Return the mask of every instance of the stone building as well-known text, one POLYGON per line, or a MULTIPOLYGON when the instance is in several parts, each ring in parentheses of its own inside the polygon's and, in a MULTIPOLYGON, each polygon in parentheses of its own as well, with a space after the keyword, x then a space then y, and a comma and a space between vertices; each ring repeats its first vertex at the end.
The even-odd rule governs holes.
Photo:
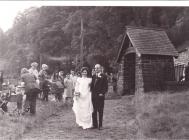
POLYGON ((118 54, 117 61, 120 65, 118 84, 118 88, 122 95, 127 94, 133 94, 136 92, 145 92, 163 90, 165 87, 165 81, 175 81, 174 62, 173 58, 178 56, 176 49, 170 41, 165 31, 164 30, 151 28, 139 27, 127 26, 125 34, 118 54))

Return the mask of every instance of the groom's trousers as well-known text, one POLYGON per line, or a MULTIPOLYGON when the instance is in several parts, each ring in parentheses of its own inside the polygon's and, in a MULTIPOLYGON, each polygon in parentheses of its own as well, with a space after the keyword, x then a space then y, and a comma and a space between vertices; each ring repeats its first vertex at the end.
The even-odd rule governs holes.
POLYGON ((100 97, 96 97, 92 99, 93 107, 93 112, 92 116, 93 122, 93 127, 102 127, 103 116, 104 104, 104 96, 100 97), (97 116, 98 118, 99 116, 99 124, 98 121, 97 116))

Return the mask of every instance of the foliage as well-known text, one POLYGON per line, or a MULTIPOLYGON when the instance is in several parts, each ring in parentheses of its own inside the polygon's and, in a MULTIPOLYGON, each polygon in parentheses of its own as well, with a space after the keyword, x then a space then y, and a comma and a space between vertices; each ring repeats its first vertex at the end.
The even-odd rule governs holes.
MULTIPOLYGON (((58 63, 60 68, 69 66, 62 66, 66 63, 71 65, 70 61, 76 61, 76 56, 80 55, 81 29, 81 19, 83 20, 84 30, 83 29, 84 39, 84 55, 89 64, 91 64, 91 56, 100 55, 99 59, 108 70, 109 64, 113 65, 116 59, 117 53, 120 46, 123 35, 124 34, 126 25, 132 25, 154 27, 160 27, 165 28, 172 42, 177 46, 188 40, 189 32, 188 28, 189 16, 188 17, 189 8, 185 7, 112 7, 78 7, 45 6, 38 8, 32 7, 17 15, 12 28, 5 33, 0 30, 1 56, 7 58, 11 63, 11 65, 16 65, 18 70, 22 67, 28 67, 32 61, 36 61, 39 63, 47 63, 52 66, 58 63), (67 58, 57 62, 50 59, 40 60, 40 57, 45 55, 49 58, 55 57, 60 58, 64 57, 67 58), (105 60, 108 62, 103 62, 105 60)), ((79 56, 78 60, 75 64, 79 63, 79 56)), ((96 63, 95 59, 92 63, 96 63)))

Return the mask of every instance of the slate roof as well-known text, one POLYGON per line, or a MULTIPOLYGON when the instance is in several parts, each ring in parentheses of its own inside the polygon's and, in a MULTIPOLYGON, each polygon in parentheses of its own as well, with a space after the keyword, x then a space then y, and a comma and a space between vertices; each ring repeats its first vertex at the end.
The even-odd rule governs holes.
POLYGON ((176 56, 178 56, 178 53, 173 45, 169 39, 165 31, 161 29, 151 28, 141 27, 127 26, 126 29, 126 34, 124 38, 118 55, 117 62, 119 62, 121 57, 126 53, 124 52, 128 46, 129 45, 124 45, 128 43, 125 43, 125 41, 129 41, 127 40, 129 39, 136 52, 136 49, 139 54, 159 55, 176 56))

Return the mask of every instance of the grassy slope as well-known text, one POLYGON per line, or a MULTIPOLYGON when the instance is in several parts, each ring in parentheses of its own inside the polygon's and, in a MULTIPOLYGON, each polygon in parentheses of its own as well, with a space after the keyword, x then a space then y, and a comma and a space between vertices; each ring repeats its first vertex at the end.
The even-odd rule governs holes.
MULTIPOLYGON (((31 116, 28 114, 27 114, 24 116, 17 116, 19 115, 10 116, 7 114, 4 115, 0 114, 0 139, 18 139, 25 133, 32 128, 41 123, 38 122, 42 122, 45 119, 49 117, 50 115, 54 114, 61 105, 60 103, 58 104, 54 102, 44 102, 38 101, 37 104, 37 112, 36 116, 31 116)), ((14 105, 9 103, 9 108, 11 111, 11 107, 14 105)))
POLYGON ((184 91, 172 94, 171 94, 167 92, 161 93, 145 94, 141 99, 136 105, 137 111, 137 118, 139 123, 140 129, 144 135, 145 137, 152 138, 156 138, 161 139, 159 138, 182 139, 189 139, 189 91, 184 91))

